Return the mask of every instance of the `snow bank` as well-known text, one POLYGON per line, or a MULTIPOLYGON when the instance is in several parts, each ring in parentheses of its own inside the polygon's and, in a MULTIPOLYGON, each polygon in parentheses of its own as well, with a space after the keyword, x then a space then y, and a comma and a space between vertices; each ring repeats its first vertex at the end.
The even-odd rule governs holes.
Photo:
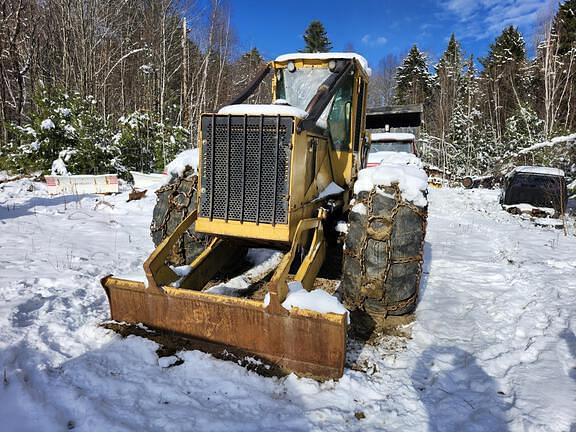
POLYGON ((369 192, 376 186, 390 186, 395 183, 397 183, 402 195, 403 199, 410 202, 419 207, 424 207, 428 204, 424 193, 427 189, 428 182, 428 178, 426 174, 421 168, 411 165, 400 165, 385 163, 381 163, 381 165, 361 170, 358 174, 358 178, 354 186, 354 192, 356 195, 363 191, 369 192))
POLYGON ((415 155, 411 153, 404 152, 384 151, 380 151, 378 152, 373 152, 369 153, 369 162, 374 163, 400 165, 411 165, 419 168, 423 168, 423 164, 420 158, 415 155))
MULTIPOLYGON (((415 322, 407 328, 412 337, 386 336, 366 345, 349 340, 346 366, 341 380, 320 383, 293 375, 283 378, 267 378, 193 349, 158 359, 156 342, 133 336, 123 338, 99 326, 110 317, 108 302, 98 279, 108 273, 139 272, 154 246, 148 231, 156 198, 153 193, 139 201, 127 202, 128 192, 102 198, 115 206, 94 208, 94 197, 50 198, 44 184, 24 179, 0 186, 0 232, 3 242, 0 257, 0 380, 1 431, 94 431, 158 431, 169 430, 256 431, 454 431, 569 431, 574 421, 576 318, 576 238, 504 213, 498 203, 498 191, 486 189, 432 189, 429 194, 430 205, 421 293, 415 322)), ((567 227, 573 233, 572 219, 567 227)))
POLYGON ((545 175, 564 176, 564 172, 560 169, 548 167, 530 166, 521 166, 515 168, 509 175, 509 176, 515 173, 528 173, 545 175))
POLYGON ((371 70, 366 59, 362 56, 360 54, 347 52, 329 52, 327 53, 295 53, 285 54, 280 56, 276 58, 275 62, 284 62, 292 60, 318 59, 319 60, 342 59, 356 59, 369 77, 371 74, 371 70))
MULTIPOLYGON (((340 303, 338 299, 321 289, 317 289, 310 291, 306 291, 303 287, 300 281, 292 281, 287 284, 289 291, 285 301, 281 304, 285 309, 290 310, 294 308, 304 309, 324 313, 347 314, 347 309, 340 303)), ((264 299, 264 305, 268 306, 270 299, 269 293, 267 293, 264 299)))
POLYGON ((184 151, 177 155, 175 159, 166 166, 166 173, 169 175, 164 179, 165 183, 169 182, 171 177, 179 177, 183 176, 186 167, 191 167, 197 172, 199 161, 199 153, 198 149, 190 149, 184 151))
POLYGON ((218 114, 231 115, 262 115, 277 116, 275 115, 296 117, 302 119, 307 118, 308 114, 306 111, 296 107, 279 104, 239 104, 235 105, 229 105, 222 108, 218 111, 218 114))
POLYGON ((555 137, 548 141, 541 142, 521 150, 517 153, 522 154, 526 154, 535 150, 545 147, 552 147, 555 145, 563 143, 570 141, 576 141, 576 134, 571 134, 571 135, 555 137))
POLYGON ((399 141, 411 141, 415 140, 415 135, 411 133, 398 133, 386 132, 384 133, 372 133, 370 136, 372 142, 378 142, 399 141))

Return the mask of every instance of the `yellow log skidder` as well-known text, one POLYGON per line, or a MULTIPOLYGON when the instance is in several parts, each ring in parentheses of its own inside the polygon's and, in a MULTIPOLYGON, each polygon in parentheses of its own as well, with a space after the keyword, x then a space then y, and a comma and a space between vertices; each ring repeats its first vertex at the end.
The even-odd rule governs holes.
POLYGON ((109 298, 112 319, 132 323, 142 323, 153 328, 252 353, 290 371, 319 378, 339 378, 343 373, 346 350, 347 316, 335 313, 322 313, 299 308, 285 309, 282 304, 288 295, 288 280, 299 281, 306 290, 311 290, 326 256, 328 230, 324 228, 348 210, 357 173, 365 165, 368 148, 366 136, 366 99, 369 71, 366 61, 359 55, 348 53, 292 54, 279 57, 268 65, 241 95, 217 113, 202 114, 200 122, 198 145, 200 158, 196 199, 186 217, 158 246, 144 264, 147 284, 108 276, 101 281, 109 298), (247 247, 262 247, 280 250, 285 253, 266 285, 270 302, 221 295, 203 291, 208 282, 247 247), (191 260, 186 276, 182 278, 167 263, 173 247, 193 223, 196 232, 210 235, 211 239, 205 248, 191 260), (243 104, 268 74, 272 74, 272 105, 243 104))

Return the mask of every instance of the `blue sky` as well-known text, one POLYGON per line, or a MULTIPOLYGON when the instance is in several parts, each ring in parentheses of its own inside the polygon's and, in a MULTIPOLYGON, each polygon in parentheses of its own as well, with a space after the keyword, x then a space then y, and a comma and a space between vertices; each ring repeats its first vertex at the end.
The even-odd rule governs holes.
POLYGON ((454 32, 467 54, 473 53, 476 57, 485 55, 490 44, 506 25, 518 26, 525 38, 529 51, 533 47, 535 33, 542 19, 551 15, 557 6, 558 0, 332 0, 286 0, 282 1, 230 0, 232 20, 241 50, 247 50, 255 45, 268 60, 282 53, 298 51, 304 44, 302 34, 311 20, 318 19, 324 23, 335 52, 352 45, 355 51, 364 55, 373 67, 388 54, 404 55, 414 42, 435 60, 444 50, 450 34, 454 32))

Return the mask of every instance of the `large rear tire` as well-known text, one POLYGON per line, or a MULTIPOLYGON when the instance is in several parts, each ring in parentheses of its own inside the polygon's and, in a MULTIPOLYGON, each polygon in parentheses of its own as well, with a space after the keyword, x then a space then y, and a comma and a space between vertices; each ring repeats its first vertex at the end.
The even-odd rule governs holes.
POLYGON ((397 186, 375 187, 371 192, 361 192, 356 198, 357 204, 349 214, 349 229, 345 243, 343 266, 343 274, 341 287, 344 304, 351 311, 352 327, 357 336, 368 336, 375 330, 383 326, 384 321, 388 315, 402 315, 412 312, 416 306, 422 267, 424 240, 426 228, 427 210, 404 200, 397 186))
MULTIPOLYGON (((181 177, 173 176, 168 184, 156 190, 157 199, 153 214, 153 219, 151 225, 151 236, 156 246, 165 238, 170 235, 182 220, 192 211, 196 208, 196 203, 198 179, 196 172, 188 166, 181 177)), ((201 253, 210 239, 208 235, 196 233, 193 223, 176 244, 169 259, 170 264, 176 266, 188 264, 201 253)))

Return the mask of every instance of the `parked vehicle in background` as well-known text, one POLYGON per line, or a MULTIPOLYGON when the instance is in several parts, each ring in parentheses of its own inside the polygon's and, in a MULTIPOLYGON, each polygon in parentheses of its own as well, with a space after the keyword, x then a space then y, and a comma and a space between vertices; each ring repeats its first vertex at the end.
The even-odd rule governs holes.
POLYGON ((565 176, 562 170, 548 167, 522 166, 516 168, 504 177, 500 199, 500 203, 504 209, 513 214, 526 214, 536 217, 551 217, 558 218, 566 212, 568 197, 565 176))
POLYGON ((386 155, 387 152, 394 152, 409 153, 417 155, 417 152, 415 142, 415 135, 411 133, 382 132, 384 133, 371 133, 371 142, 367 165, 369 167, 379 165, 381 161, 386 155))

